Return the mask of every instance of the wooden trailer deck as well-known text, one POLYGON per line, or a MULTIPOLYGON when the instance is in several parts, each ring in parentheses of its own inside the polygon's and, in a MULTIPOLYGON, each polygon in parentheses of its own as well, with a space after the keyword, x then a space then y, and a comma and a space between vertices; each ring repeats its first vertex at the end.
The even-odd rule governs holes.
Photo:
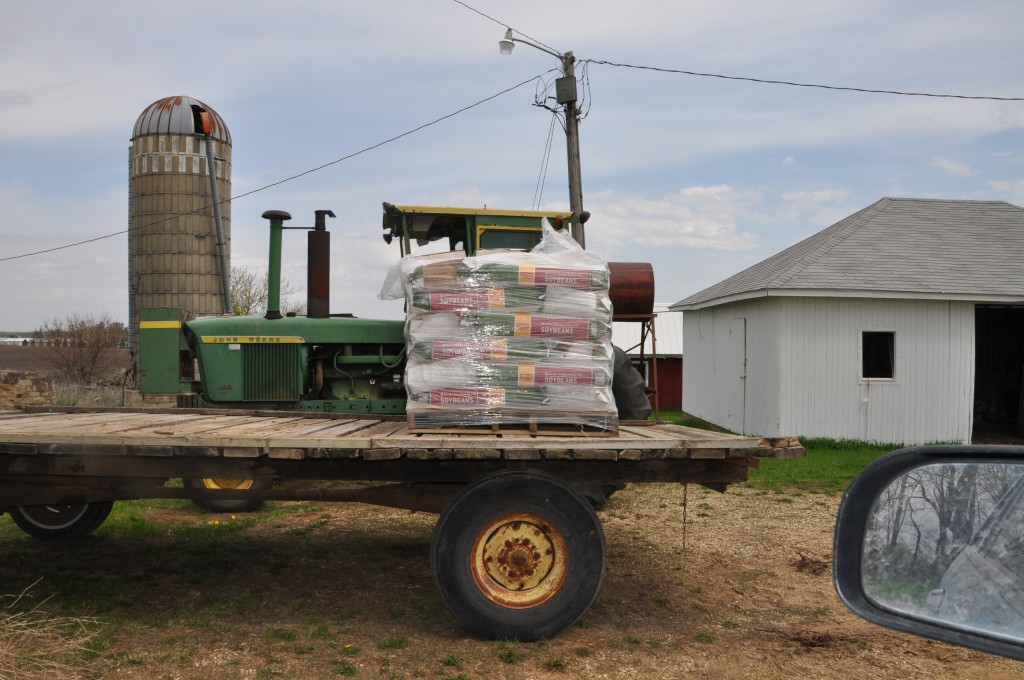
POLYGON ((757 467, 762 457, 798 457, 805 453, 795 439, 774 440, 717 433, 670 424, 622 423, 617 436, 559 436, 522 433, 412 433, 404 417, 359 417, 339 414, 169 409, 47 409, 28 412, 0 412, 0 506, 73 504, 142 498, 159 498, 359 501, 440 512, 457 488, 491 473, 512 469, 531 469, 551 473, 594 496, 609 485, 639 482, 697 483, 723 492, 732 483, 746 481, 749 467, 757 467), (211 489, 166 484, 173 479, 258 480, 259 489, 211 489), (374 489, 338 489, 335 481, 392 482, 393 486, 374 489))
POLYGON ((723 434, 671 424, 631 423, 622 424, 617 436, 608 437, 533 435, 526 433, 411 433, 405 419, 356 417, 339 414, 295 414, 177 409, 157 410, 54 410, 35 412, 0 412, 0 455, 69 454, 116 456, 187 456, 303 460, 307 459, 418 460, 557 460, 636 461, 652 459, 691 459, 714 460, 802 456, 803 450, 794 438, 770 439, 723 434))

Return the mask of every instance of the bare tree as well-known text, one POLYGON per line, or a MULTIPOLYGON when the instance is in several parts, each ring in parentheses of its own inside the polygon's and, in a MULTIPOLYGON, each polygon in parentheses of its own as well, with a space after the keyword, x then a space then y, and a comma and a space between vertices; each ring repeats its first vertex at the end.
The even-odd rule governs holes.
POLYGON ((120 367, 122 356, 118 350, 125 346, 127 334, 123 323, 112 321, 106 312, 98 317, 86 314, 72 313, 62 318, 45 322, 36 332, 35 336, 41 346, 40 355, 61 377, 74 382, 89 383, 107 376, 120 367))
MULTIPOLYGON (((244 266, 232 266, 231 271, 231 304, 233 314, 237 316, 263 316, 266 312, 268 289, 268 273, 263 269, 252 270, 244 266)), ((299 291, 286 279, 282 278, 280 292, 282 313, 289 313, 304 314, 306 310, 305 302, 292 300, 288 298, 299 291)))

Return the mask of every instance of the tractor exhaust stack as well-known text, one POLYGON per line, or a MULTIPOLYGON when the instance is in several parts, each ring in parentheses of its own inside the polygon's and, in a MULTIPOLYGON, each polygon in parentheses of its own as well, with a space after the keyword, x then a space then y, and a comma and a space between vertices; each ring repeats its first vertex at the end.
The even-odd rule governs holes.
POLYGON ((315 210, 315 227, 308 234, 307 283, 307 308, 306 313, 308 318, 328 318, 330 314, 329 302, 330 290, 330 233, 326 228, 326 217, 336 218, 332 210, 315 210))

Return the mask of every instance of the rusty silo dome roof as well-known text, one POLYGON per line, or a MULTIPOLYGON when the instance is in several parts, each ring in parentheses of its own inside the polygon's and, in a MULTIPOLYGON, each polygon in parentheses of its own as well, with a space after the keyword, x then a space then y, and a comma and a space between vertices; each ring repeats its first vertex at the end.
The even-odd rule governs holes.
POLYGON ((212 125, 211 135, 216 139, 231 145, 230 132, 220 115, 202 101, 186 96, 172 96, 157 101, 148 106, 140 115, 133 130, 132 140, 142 135, 153 134, 201 134, 201 129, 197 129, 196 110, 210 113, 212 125))

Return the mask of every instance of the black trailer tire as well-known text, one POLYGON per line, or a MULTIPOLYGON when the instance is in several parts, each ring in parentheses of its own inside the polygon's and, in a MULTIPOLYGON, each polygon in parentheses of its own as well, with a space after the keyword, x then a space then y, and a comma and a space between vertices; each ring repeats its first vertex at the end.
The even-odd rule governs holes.
MULTIPOLYGON (((240 489, 265 490, 272 488, 272 481, 256 479, 228 479, 206 478, 183 478, 183 486, 188 489, 240 489)), ((192 500, 195 504, 210 511, 222 513, 251 512, 259 510, 263 504, 263 500, 235 499, 214 499, 205 498, 192 500)))
POLYGON ((613 376, 612 389, 618 414, 619 420, 647 420, 652 410, 651 405, 646 393, 646 385, 642 376, 633 365, 627 354, 621 348, 613 346, 613 376))
POLYGON ((518 470, 497 472, 464 489, 443 511, 436 525, 431 546, 431 565, 435 581, 446 605, 466 628, 486 638, 527 641, 553 637, 576 622, 592 604, 604 578, 607 548, 602 527, 590 503, 555 476, 540 471, 518 470))
POLYGON ((67 505, 18 506, 8 508, 14 523, 26 533, 36 538, 47 540, 72 539, 85 537, 100 527, 113 509, 113 502, 96 502, 92 503, 67 505))

